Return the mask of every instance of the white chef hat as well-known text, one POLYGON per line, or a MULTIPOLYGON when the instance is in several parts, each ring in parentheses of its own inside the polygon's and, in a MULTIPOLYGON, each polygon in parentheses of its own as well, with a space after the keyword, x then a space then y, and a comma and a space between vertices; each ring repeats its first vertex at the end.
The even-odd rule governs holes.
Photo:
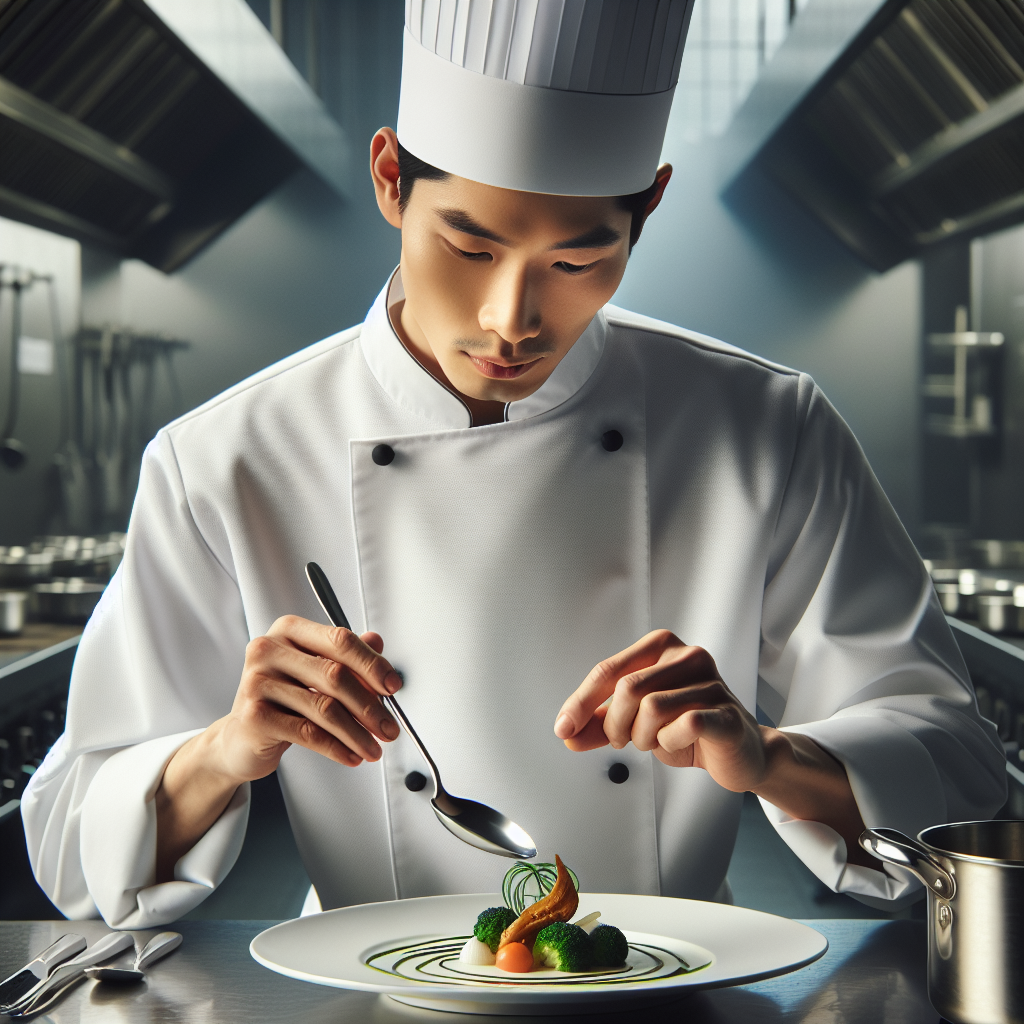
POLYGON ((407 0, 398 138, 410 153, 441 170, 482 183, 518 190, 567 195, 624 195, 644 190, 654 181, 694 0, 407 0))

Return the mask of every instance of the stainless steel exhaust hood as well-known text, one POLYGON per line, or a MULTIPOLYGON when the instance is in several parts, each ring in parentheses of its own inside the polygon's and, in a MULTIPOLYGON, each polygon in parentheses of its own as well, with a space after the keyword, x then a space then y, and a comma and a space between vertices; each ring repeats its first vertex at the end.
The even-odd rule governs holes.
POLYGON ((1024 220, 1024 2, 1020 0, 888 0, 879 9, 760 150, 752 162, 779 182, 872 267, 882 271, 936 242, 964 233, 981 234, 1024 220))
POLYGON ((0 214, 112 248, 170 273, 183 263, 304 163, 343 195, 348 147, 342 132, 242 0, 0 0, 0 214))

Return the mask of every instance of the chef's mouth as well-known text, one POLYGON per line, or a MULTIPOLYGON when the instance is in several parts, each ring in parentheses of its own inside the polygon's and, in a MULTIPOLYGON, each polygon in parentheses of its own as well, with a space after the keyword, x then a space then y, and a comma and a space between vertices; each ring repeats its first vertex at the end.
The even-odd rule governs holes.
POLYGON ((521 364, 509 365, 500 364, 480 357, 470 355, 469 358, 480 373, 489 378, 503 380, 514 379, 522 375, 541 359, 535 359, 521 364))

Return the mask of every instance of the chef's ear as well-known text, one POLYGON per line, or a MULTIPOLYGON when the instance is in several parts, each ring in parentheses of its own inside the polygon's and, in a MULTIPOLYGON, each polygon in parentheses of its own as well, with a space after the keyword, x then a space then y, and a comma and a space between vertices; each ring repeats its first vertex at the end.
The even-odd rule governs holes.
POLYGON ((657 169, 654 184, 654 191, 645 208, 635 237, 632 241, 633 245, 639 238, 647 219, 659 205, 673 173, 673 167, 666 162, 657 169))
POLYGON ((391 128, 385 127, 378 130, 371 141, 371 152, 370 169, 378 206, 385 220, 393 226, 400 229, 402 225, 400 202, 398 141, 395 133, 391 128))

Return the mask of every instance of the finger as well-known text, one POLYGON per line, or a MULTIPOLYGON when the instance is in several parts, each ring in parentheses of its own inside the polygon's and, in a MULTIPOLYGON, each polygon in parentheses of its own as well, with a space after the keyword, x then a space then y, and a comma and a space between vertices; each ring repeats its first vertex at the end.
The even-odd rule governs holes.
POLYGON ((383 638, 377 633, 371 631, 360 634, 360 639, 370 647, 374 651, 379 655, 383 652, 384 645, 383 638))
POLYGON ((660 747, 653 748, 652 752, 654 756, 664 764, 674 767, 701 767, 701 765, 695 765, 695 747, 692 745, 679 751, 671 752, 667 751, 660 747))
POLYGON ((278 705, 268 701, 262 703, 258 709, 260 733, 283 745, 299 745, 322 755, 337 763, 350 767, 357 767, 364 759, 336 737, 305 717, 288 712, 278 705))
POLYGON ((268 636, 252 641, 247 648, 246 662, 258 675, 298 683, 302 687, 318 691, 338 700, 361 725, 381 740, 390 741, 399 736, 399 726, 380 702, 376 694, 346 667, 333 660, 304 652, 283 639, 268 636))
MULTIPOLYGON (((605 731, 613 747, 620 750, 630 742, 636 716, 644 699, 649 695, 659 691, 679 691, 691 673, 685 660, 664 659, 656 665, 623 676, 616 685, 605 723, 605 731)), ((695 690, 693 704, 717 703, 722 697, 711 698, 703 696, 705 692, 711 693, 716 681, 703 681, 696 686, 687 686, 685 690, 695 690)))
POLYGON ((658 731, 657 738, 658 745, 668 752, 677 752, 702 740, 712 742, 733 739, 737 733, 738 717, 733 706, 700 709, 688 711, 671 721, 658 731))
POLYGON ((648 634, 630 647, 595 666, 580 686, 563 704, 556 718, 555 734, 564 740, 576 735, 591 719, 596 709, 604 703, 613 692, 618 681, 623 675, 643 669, 655 664, 668 648, 682 643, 667 630, 658 630, 648 634))
POLYGON ((574 736, 564 740, 565 745, 574 752, 581 752, 598 748, 607 745, 609 741, 604 731, 603 724, 607 710, 607 706, 601 706, 595 710, 594 714, 590 721, 574 736))
POLYGON ((342 627, 328 626, 295 616, 283 616, 274 623, 267 635, 283 638, 302 649, 344 665, 377 693, 393 693, 401 688, 402 681, 391 665, 382 655, 355 633, 342 627))
POLYGON ((629 738, 638 750, 651 750, 658 746, 658 734, 663 727, 688 711, 719 706, 728 700, 728 692, 721 682, 715 680, 705 683, 674 689, 651 689, 640 700, 630 729, 629 738))
POLYGON ((307 719, 319 728, 337 739, 362 759, 375 762, 381 755, 381 748, 373 736, 334 698, 322 692, 301 687, 283 679, 265 678, 260 682, 259 695, 261 700, 270 702, 307 719))

